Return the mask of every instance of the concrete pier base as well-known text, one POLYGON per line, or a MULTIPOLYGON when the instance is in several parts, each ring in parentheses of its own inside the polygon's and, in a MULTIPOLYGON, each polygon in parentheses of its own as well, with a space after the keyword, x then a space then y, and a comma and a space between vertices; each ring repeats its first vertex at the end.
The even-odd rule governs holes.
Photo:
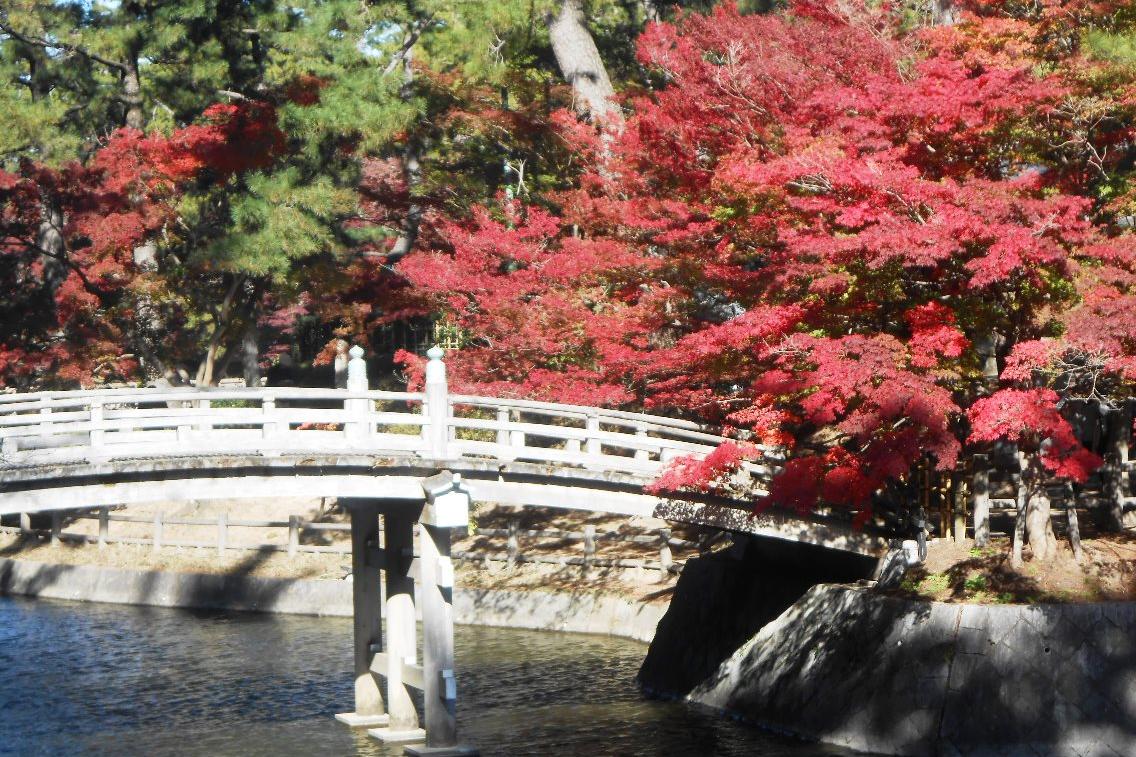
POLYGON ((350 713, 339 713, 334 716, 337 721, 345 724, 353 728, 366 727, 373 728, 377 726, 386 726, 389 722, 389 715, 385 714, 373 715, 362 715, 352 712, 350 713))
POLYGON ((386 744, 420 744, 425 742, 426 736, 425 730, 421 728, 416 728, 404 730, 398 730, 388 727, 382 728, 375 728, 368 730, 368 735, 386 744))

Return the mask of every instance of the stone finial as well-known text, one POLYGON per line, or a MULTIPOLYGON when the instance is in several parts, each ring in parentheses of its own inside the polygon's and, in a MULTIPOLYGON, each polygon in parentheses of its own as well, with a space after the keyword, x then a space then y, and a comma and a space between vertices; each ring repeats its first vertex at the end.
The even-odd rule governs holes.
POLYGON ((446 383, 446 372, 445 365, 442 359, 445 351, 440 347, 434 344, 426 353, 429 359, 426 368, 426 383, 446 383))
POLYGON ((354 345, 349 351, 350 359, 347 366, 347 388, 353 391, 366 391, 368 387, 366 364, 363 359, 364 351, 359 345, 354 345))

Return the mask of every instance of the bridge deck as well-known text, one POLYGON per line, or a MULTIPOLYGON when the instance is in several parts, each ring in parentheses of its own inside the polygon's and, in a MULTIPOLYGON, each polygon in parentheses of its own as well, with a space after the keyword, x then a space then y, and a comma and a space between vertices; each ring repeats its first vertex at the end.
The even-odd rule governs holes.
MULTIPOLYGON (((475 499, 510 504, 547 506, 669 518, 874 555, 887 545, 885 535, 854 531, 843 521, 776 513, 751 516, 747 501, 708 496, 675 501, 643 491, 676 457, 708 455, 724 438, 690 421, 581 406, 447 394, 444 382, 428 384, 426 393, 280 388, 234 389, 119 389, 0 395, 0 514, 184 499, 314 496, 423 500, 421 480, 443 468, 463 475, 475 499)), ((759 494, 777 461, 772 452, 765 463, 747 463, 735 482, 746 498, 759 494)))

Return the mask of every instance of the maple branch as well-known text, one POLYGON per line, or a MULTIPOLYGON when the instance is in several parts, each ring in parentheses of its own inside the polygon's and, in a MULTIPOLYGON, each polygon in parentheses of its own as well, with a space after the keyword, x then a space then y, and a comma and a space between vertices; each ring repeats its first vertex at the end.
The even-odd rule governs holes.
POLYGON ((100 298, 100 300, 105 300, 110 297, 110 292, 99 287, 92 283, 80 266, 69 258, 64 254, 58 254, 50 251, 33 242, 25 242, 27 248, 44 256, 58 261, 62 263, 77 274, 81 282, 86 290, 100 298))
POLYGON ((110 59, 75 45, 59 41, 51 41, 19 32, 4 21, 0 21, 0 30, 14 39, 27 45, 41 48, 46 50, 53 49, 65 50, 119 71, 125 73, 128 67, 126 63, 110 59))

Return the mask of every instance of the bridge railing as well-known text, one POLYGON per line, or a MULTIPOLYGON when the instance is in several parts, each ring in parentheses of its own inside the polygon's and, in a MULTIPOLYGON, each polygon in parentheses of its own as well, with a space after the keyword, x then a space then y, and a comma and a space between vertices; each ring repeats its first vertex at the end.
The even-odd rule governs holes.
MULTIPOLYGON (((439 460, 466 458, 533 462, 653 477, 679 456, 705 456, 725 439, 696 423, 679 419, 575 405, 449 394, 440 349, 431 350, 424 393, 369 391, 361 349, 356 347, 348 364, 348 389, 267 387, 230 389, 163 388, 151 389, 127 388, 0 395, 0 466, 51 464, 139 457, 345 451, 401 453, 439 460)), ((750 476, 764 478, 772 472, 769 463, 751 463, 745 469, 750 476)))

